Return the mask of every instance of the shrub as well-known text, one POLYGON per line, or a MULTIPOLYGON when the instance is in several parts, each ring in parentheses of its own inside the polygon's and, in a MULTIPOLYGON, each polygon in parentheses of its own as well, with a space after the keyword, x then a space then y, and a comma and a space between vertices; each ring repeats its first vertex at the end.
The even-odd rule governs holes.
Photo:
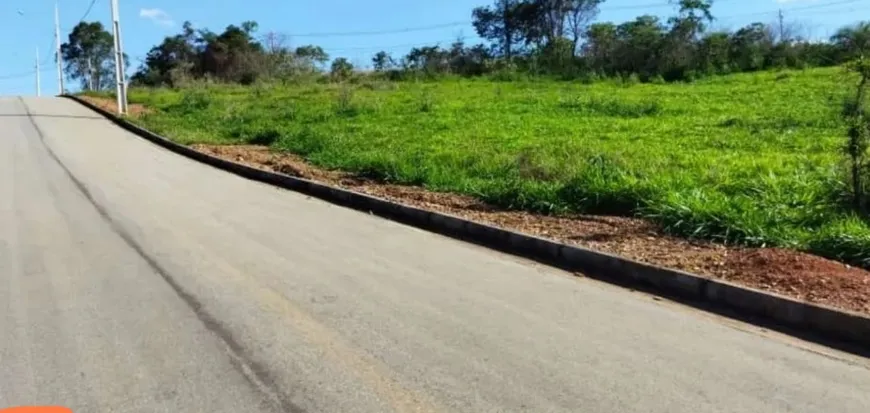
POLYGON ((354 91, 352 87, 343 84, 339 89, 336 97, 335 110, 337 114, 349 117, 355 116, 360 112, 354 102, 354 91))
POLYGON ((332 62, 330 74, 334 81, 335 80, 340 81, 349 79, 352 76, 354 68, 352 64, 345 58, 337 58, 332 62))
POLYGON ((182 98, 178 105, 179 109, 183 112, 188 113, 207 109, 211 104, 211 96, 208 90, 202 87, 195 87, 197 88, 187 89, 183 92, 182 98))
POLYGON ((419 100, 419 108, 420 112, 428 113, 434 110, 435 106, 435 101, 433 96, 431 92, 425 89, 420 95, 419 100))

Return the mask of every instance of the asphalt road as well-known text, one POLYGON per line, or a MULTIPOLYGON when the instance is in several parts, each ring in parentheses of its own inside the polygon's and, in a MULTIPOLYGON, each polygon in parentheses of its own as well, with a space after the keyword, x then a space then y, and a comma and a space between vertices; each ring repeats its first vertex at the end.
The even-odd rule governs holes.
POLYGON ((131 135, 70 100, 5 98, 0 101, 0 407, 29 404, 62 404, 81 412, 764 412, 870 412, 870 362, 640 294, 582 278, 237 177, 184 159, 131 135))

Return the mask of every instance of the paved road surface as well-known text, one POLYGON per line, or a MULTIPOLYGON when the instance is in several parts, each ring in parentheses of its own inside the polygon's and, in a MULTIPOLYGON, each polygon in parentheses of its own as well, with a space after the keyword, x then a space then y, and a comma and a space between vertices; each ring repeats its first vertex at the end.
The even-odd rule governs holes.
POLYGON ((126 133, 66 99, 0 99, 0 406, 28 404, 64 404, 79 412, 834 412, 870 413, 870 364, 865 360, 771 334, 671 303, 588 280, 240 178, 191 162, 126 133))

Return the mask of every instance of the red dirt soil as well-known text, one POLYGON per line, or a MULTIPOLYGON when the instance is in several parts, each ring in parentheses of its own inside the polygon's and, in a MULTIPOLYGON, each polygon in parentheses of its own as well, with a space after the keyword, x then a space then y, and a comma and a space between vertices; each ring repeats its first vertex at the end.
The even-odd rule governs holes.
POLYGON ((614 254, 660 266, 681 270, 828 306, 870 314, 870 272, 816 256, 784 249, 735 248, 706 242, 688 240, 661 233, 655 225, 642 219, 610 216, 578 215, 555 217, 516 211, 502 211, 466 196, 428 191, 424 188, 385 184, 361 178, 342 172, 326 170, 312 166, 299 157, 291 154, 274 152, 265 147, 246 145, 231 146, 191 145, 194 149, 229 160, 266 170, 304 178, 430 210, 442 212, 507 229, 614 254))
MULTIPOLYGON (((102 98, 87 96, 80 96, 78 97, 101 108, 111 113, 117 113, 117 109, 118 109, 116 101, 112 99, 102 98)), ((142 105, 138 104, 128 104, 128 116, 134 117, 143 114, 147 112, 146 108, 142 105)))

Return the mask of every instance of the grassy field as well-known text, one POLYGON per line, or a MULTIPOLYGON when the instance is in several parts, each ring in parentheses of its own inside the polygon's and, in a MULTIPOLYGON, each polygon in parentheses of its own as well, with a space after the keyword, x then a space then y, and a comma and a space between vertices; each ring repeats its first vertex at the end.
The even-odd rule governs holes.
POLYGON ((841 179, 844 127, 838 117, 839 104, 854 81, 839 68, 790 72, 746 74, 710 79, 691 84, 633 85, 605 82, 590 85, 552 81, 495 82, 481 79, 396 83, 365 81, 352 85, 318 84, 275 86, 205 86, 179 90, 131 90, 130 99, 154 109, 136 122, 183 143, 257 143, 300 154, 316 165, 350 171, 390 182, 419 185, 435 190, 469 194, 501 206, 547 213, 588 212, 644 216, 655 221, 672 233, 740 244, 786 246, 865 266, 870 265, 870 223, 845 208, 841 179))

